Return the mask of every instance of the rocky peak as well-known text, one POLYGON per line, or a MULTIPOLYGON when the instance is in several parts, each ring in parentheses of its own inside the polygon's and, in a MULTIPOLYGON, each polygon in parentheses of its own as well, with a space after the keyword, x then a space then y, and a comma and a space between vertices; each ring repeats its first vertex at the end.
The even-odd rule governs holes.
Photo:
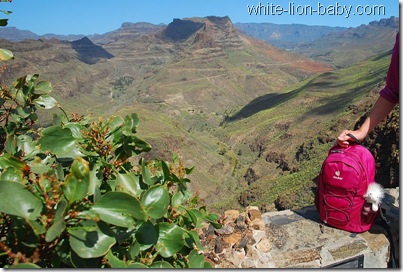
POLYGON ((174 41, 178 41, 185 40, 195 33, 196 32, 203 27, 204 24, 200 22, 189 20, 185 20, 175 18, 167 27, 163 32, 163 36, 166 38, 174 41))
POLYGON ((224 48, 238 48, 242 45, 240 34, 237 30, 228 16, 223 17, 211 16, 208 17, 200 18, 174 19, 163 32, 163 37, 172 41, 189 41, 194 45, 193 49, 208 48, 215 48, 219 47, 224 48), (189 40, 192 36, 193 38, 189 40))
POLYGON ((114 56, 100 46, 97 45, 92 42, 88 37, 84 37, 84 38, 71 42, 72 48, 77 52, 79 59, 85 63, 90 64, 94 64, 100 60, 101 59, 109 59, 113 57, 114 56))

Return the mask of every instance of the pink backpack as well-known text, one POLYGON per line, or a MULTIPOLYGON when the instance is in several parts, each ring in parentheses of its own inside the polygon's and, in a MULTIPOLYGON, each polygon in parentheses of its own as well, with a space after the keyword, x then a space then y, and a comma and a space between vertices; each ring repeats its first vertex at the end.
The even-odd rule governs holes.
POLYGON ((369 230, 375 222, 379 214, 379 211, 362 214, 365 202, 364 195, 369 184, 375 182, 375 161, 373 156, 367 148, 358 144, 353 144, 346 148, 342 148, 336 145, 329 150, 328 156, 323 163, 318 182, 318 189, 315 198, 315 204, 322 222, 330 226, 340 229, 352 232, 363 232, 369 230))

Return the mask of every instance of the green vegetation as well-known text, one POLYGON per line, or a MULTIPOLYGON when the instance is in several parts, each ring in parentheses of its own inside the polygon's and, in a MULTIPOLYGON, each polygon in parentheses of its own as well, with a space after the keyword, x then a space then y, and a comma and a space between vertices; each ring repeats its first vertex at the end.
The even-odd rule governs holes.
POLYGON ((191 181, 185 177, 193 170, 184 167, 182 162, 175 156, 172 163, 156 159, 149 161, 140 158, 138 166, 132 163, 133 156, 149 151, 152 146, 135 136, 139 121, 136 114, 124 117, 112 117, 107 120, 91 121, 87 118, 74 115, 71 119, 64 115, 54 116, 54 124, 46 128, 32 128, 37 120, 36 107, 53 108, 57 103, 49 94, 52 89, 51 83, 44 81, 36 82, 38 75, 18 79, 11 88, 2 88, 0 92, 2 105, 1 115, 2 125, 1 136, 3 140, 0 161, 0 213, 2 239, 0 245, 4 252, 0 258, 2 267, 20 268, 47 267, 108 267, 115 268, 178 267, 205 268, 204 256, 197 253, 201 246, 196 229, 205 219, 219 227, 216 215, 208 213, 204 207, 198 207, 198 199, 189 193, 186 184, 191 181))
MULTIPOLYGON (((38 81, 38 73, 18 78, 10 87, 0 86, 0 227, 0 266, 6 268, 212 268, 201 253, 202 247, 197 230, 205 220, 218 229, 222 226, 217 223, 218 215, 210 213, 199 202, 198 197, 190 193, 187 187, 191 180, 187 177, 194 168, 187 168, 175 154, 171 162, 158 159, 145 159, 138 156, 151 151, 151 145, 136 136, 139 123, 138 114, 132 113, 124 117, 116 116, 94 120, 88 116, 74 114, 70 118, 51 95, 53 87, 49 81, 38 81), (62 114, 54 114, 52 124, 46 127, 37 126, 38 119, 37 108, 51 109, 57 107, 62 114)), ((13 59, 13 54, 8 50, 0 49, 1 60, 13 59)))

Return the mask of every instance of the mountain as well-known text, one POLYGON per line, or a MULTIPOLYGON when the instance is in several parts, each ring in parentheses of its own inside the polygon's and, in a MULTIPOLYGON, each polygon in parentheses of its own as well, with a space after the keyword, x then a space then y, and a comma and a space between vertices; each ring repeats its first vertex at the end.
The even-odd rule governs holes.
POLYGON ((104 34, 90 35, 87 37, 95 43, 100 45, 120 41, 126 41, 135 40, 145 35, 149 34, 156 33, 164 29, 167 26, 162 24, 160 25, 155 25, 150 23, 142 22, 134 23, 126 22, 121 25, 121 27, 114 31, 108 32, 104 34))
POLYGON ((396 33, 399 31, 399 18, 391 17, 371 22, 367 25, 364 24, 357 27, 344 28, 338 27, 314 26, 310 26, 294 24, 286 25, 280 25, 264 23, 239 23, 235 25, 245 34, 265 41, 276 46, 320 61, 329 63, 338 67, 344 67, 375 56, 389 49, 384 47, 394 43, 396 33))
MULTIPOLYGON (((92 38, 87 37, 77 41, 50 39, 28 40, 17 42, 0 40, 0 47, 12 50, 16 59, 5 62, 7 68, 0 78, 5 84, 25 74, 39 73, 41 79, 51 81, 54 87, 53 94, 68 114, 91 115, 95 118, 137 113, 141 119, 137 135, 152 144, 152 151, 144 156, 171 160, 173 153, 177 153, 186 166, 194 166, 190 187, 210 207, 217 210, 235 208, 250 204, 269 210, 272 204, 285 206, 286 199, 299 206, 311 202, 313 180, 317 174, 321 159, 339 130, 353 125, 359 113, 364 113, 384 79, 375 75, 386 73, 390 53, 387 49, 375 59, 368 59, 343 70, 276 47, 243 34, 235 27, 230 18, 209 16, 204 18, 192 18, 174 19, 168 26, 156 26, 145 24, 125 24, 117 30, 92 38)), ((51 122, 53 112, 61 112, 56 109, 41 113, 45 125, 51 122)))
POLYGON ((300 24, 286 24, 264 23, 236 23, 235 27, 245 34, 261 40, 280 48, 292 50, 299 47, 302 44, 311 42, 321 38, 321 37, 330 33, 346 30, 348 29, 344 27, 315 26, 300 24))
POLYGON ((362 25, 355 28, 350 28, 344 31, 329 33, 317 40, 303 45, 297 50, 293 51, 313 58, 322 61, 334 63, 335 66, 344 67, 375 56, 393 48, 397 32, 399 31, 399 18, 392 17, 387 19, 382 19, 378 21, 374 21, 366 25, 362 25))
POLYGON ((94 44, 91 40, 86 37, 83 38, 72 42, 71 43, 72 47, 77 53, 78 59, 87 64, 94 64, 101 60, 102 59, 109 59, 113 58, 113 55, 108 52, 100 46, 94 44))

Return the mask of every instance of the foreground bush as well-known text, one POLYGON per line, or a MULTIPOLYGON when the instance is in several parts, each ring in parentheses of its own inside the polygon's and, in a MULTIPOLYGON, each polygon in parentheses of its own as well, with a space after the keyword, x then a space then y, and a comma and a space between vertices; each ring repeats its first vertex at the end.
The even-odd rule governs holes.
POLYGON ((92 121, 87 117, 74 115, 70 119, 66 113, 54 116, 53 124, 45 128, 34 128, 38 119, 37 108, 49 109, 59 105, 49 94, 52 90, 51 83, 38 80, 38 75, 29 75, 15 81, 12 87, 0 87, 0 248, 3 252, 0 256, 1 267, 20 268, 144 268, 149 267, 200 268, 211 267, 200 251, 202 247, 196 230, 205 219, 219 229, 218 215, 208 213, 204 207, 199 207, 198 200, 187 191, 188 176, 192 169, 186 168, 175 155, 171 163, 160 160, 145 161, 137 155, 150 150, 152 146, 135 136, 139 122, 138 116, 133 114, 124 118, 118 116, 103 120, 92 121))

